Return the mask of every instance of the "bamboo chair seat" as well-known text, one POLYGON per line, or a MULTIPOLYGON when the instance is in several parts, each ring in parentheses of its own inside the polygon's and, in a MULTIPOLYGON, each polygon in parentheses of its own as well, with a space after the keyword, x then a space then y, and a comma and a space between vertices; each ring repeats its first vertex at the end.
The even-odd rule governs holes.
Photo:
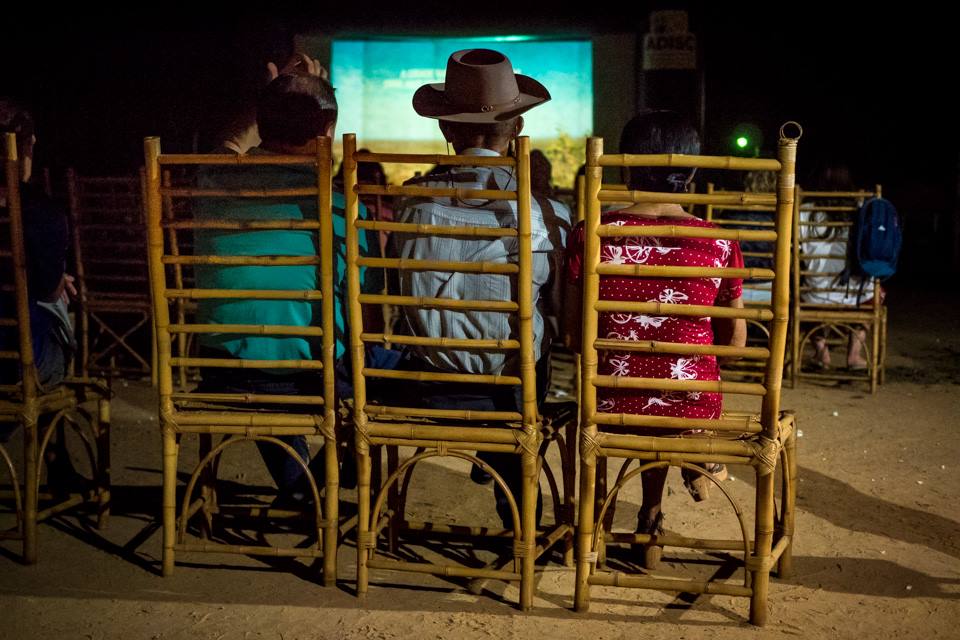
POLYGON ((5 184, 7 195, 7 207, 0 221, 3 292, 14 294, 16 317, 0 319, 1 326, 16 327, 17 345, 14 352, 4 352, 4 359, 16 361, 19 369, 19 382, 0 385, 0 422, 17 423, 23 432, 23 463, 19 474, 7 449, 0 445, 0 477, 9 476, 16 526, 13 530, 0 532, 0 539, 22 540, 22 561, 28 565, 38 561, 38 522, 78 506, 93 506, 98 529, 107 525, 110 508, 110 388, 103 380, 72 376, 68 370, 66 380, 53 388, 41 389, 35 361, 31 331, 25 234, 20 194, 21 171, 15 134, 9 133, 4 135, 5 149, 5 184), (53 436, 57 435, 60 446, 66 450, 65 431, 69 427, 83 439, 92 476, 88 486, 56 487, 56 491, 41 492, 42 471, 53 436))
POLYGON ((843 268, 848 235, 863 199, 881 196, 881 186, 877 184, 874 190, 844 191, 806 191, 799 188, 794 211, 794 238, 792 256, 792 315, 790 381, 792 387, 801 379, 867 382, 872 394, 882 382, 886 348, 886 307, 882 300, 880 280, 874 279, 865 284, 863 291, 864 303, 844 301, 859 288, 828 281, 840 275, 843 268), (865 344, 867 367, 864 371, 837 370, 826 373, 821 371, 803 371, 803 356, 817 334, 827 336, 828 343, 857 331, 857 325, 865 328, 869 340, 865 344), (826 269, 831 262, 841 265, 830 271, 810 271, 808 260, 819 260, 826 269), (841 301, 807 300, 811 295, 840 297, 841 301), (808 277, 824 281, 813 287, 807 284, 808 277), (816 243, 816 253, 810 253, 807 243, 816 243), (819 214, 820 219, 812 219, 813 214, 819 214), (832 252, 829 247, 838 247, 832 252))
MULTIPOLYGON (((598 585, 739 596, 750 598, 750 621, 758 626, 766 622, 770 572, 775 566, 782 578, 791 571, 796 485, 796 417, 780 409, 780 394, 789 310, 789 273, 797 138, 786 137, 784 125, 777 160, 673 155, 605 155, 601 138, 588 139, 584 196, 585 201, 580 455, 580 481, 575 608, 580 612, 589 608, 591 586, 598 585), (629 264, 613 267, 601 262, 602 239, 606 237, 678 237, 770 241, 770 269, 711 268, 699 270, 702 277, 730 278, 759 277, 772 280, 770 302, 743 308, 642 303, 600 300, 600 276, 613 273, 620 277, 695 278, 697 270, 629 264), (740 523, 740 540, 703 539, 670 533, 666 535, 610 531, 620 489, 646 471, 676 467, 708 479, 731 505, 740 523), (658 342, 654 340, 597 339, 600 313, 629 311, 676 317, 738 318, 759 323, 766 338, 744 347, 658 342), (777 193, 709 192, 705 194, 672 194, 610 189, 602 185, 602 167, 693 167, 776 172, 777 193), (605 569, 609 543, 742 552, 743 580, 739 584, 723 579, 696 580, 657 577, 654 569, 644 576, 605 569), (759 229, 733 229, 731 224, 693 228, 689 225, 604 225, 600 215, 603 203, 621 199, 625 192, 633 202, 660 202, 772 210, 770 220, 759 229), (624 351, 683 357, 736 356, 755 365, 754 381, 729 381, 725 371, 717 382, 678 375, 670 379, 598 374, 599 353, 624 351), (598 406, 598 392, 603 389, 740 394, 756 398, 756 410, 725 412, 716 420, 613 412, 617 404, 598 406), (757 475, 752 537, 749 532, 748 514, 702 465, 708 463, 751 465, 757 475), (613 487, 607 487, 607 460, 616 458, 624 460, 613 487), (782 492, 778 513, 774 489, 776 476, 780 475, 782 492), (633 460, 639 461, 641 467, 627 472, 633 460)), ((736 221, 736 225, 754 226, 754 222, 736 221)))
POLYGON ((113 375, 140 376, 151 374, 155 355, 145 248, 142 176, 79 176, 75 170, 68 168, 67 175, 77 286, 80 296, 78 343, 80 368, 85 376, 90 372, 113 375))
POLYGON ((537 408, 532 319, 532 265, 528 137, 519 137, 517 157, 421 156, 357 152, 355 135, 344 135, 344 176, 347 201, 347 243, 351 346, 354 381, 354 421, 359 482, 358 501, 358 597, 367 595, 370 569, 384 569, 486 580, 520 581, 519 609, 532 608, 535 560, 560 544, 567 562, 572 562, 575 440, 576 412, 568 402, 537 408), (472 463, 492 476, 509 502, 515 529, 511 530, 464 524, 410 522, 405 516, 406 493, 415 466, 422 460, 440 456, 453 457, 472 463), (359 220, 359 199, 376 193, 421 198, 451 197, 517 201, 517 227, 455 226, 359 220), (460 313, 471 310, 492 310, 513 315, 517 328, 509 338, 485 336, 469 338, 387 335, 364 331, 362 306, 382 303, 460 313), (516 278, 515 299, 490 301, 361 294, 359 274, 361 266, 398 270, 499 274, 516 278), (488 238, 493 242, 517 239, 517 262, 484 262, 365 258, 358 255, 360 230, 410 234, 416 237, 448 237, 488 238), (381 187, 358 184, 357 162, 431 162, 444 166, 509 166, 517 177, 517 191, 434 188, 418 186, 381 187), (368 398, 367 378, 402 381, 497 385, 501 388, 519 387, 522 393, 522 411, 471 411, 451 409, 426 409, 414 406, 418 398, 399 398, 386 407, 368 398), (387 344, 403 346, 428 346, 438 349, 475 351, 492 349, 517 353, 519 372, 496 375, 376 369, 365 366, 365 344, 387 344), (498 559, 480 568, 428 561, 412 562, 389 557, 402 542, 417 543, 427 537, 448 543, 452 537, 485 547, 513 542, 498 559), (514 454, 522 472, 522 489, 509 488, 502 476, 473 452, 514 454), (537 529, 535 504, 541 470, 548 483, 557 521, 537 529), (556 442, 563 462, 559 482, 544 457, 548 446, 556 442), (381 482, 379 448, 386 448, 388 478, 381 482), (399 446, 415 447, 416 454, 400 462, 399 446))
POLYGON ((144 143, 146 167, 145 192, 152 307, 157 339, 157 377, 163 448, 163 575, 171 575, 180 553, 205 553, 317 559, 322 565, 324 585, 333 585, 336 579, 336 555, 342 528, 338 498, 339 473, 334 364, 335 343, 333 269, 334 251, 330 139, 318 137, 315 155, 223 155, 161 154, 159 138, 147 138, 144 143), (219 493, 217 474, 222 454, 245 441, 280 449, 302 466, 307 497, 302 506, 274 508, 271 495, 254 490, 244 492, 243 504, 226 503, 219 493), (316 375, 316 391, 306 395, 213 391, 194 386, 186 374, 188 367, 197 371, 285 370, 316 375), (227 351, 215 358, 193 353, 193 337, 236 335, 250 340, 272 337, 316 342, 307 346, 317 359, 254 360, 231 356, 227 351), (292 313, 280 319, 288 324, 225 324, 196 318, 202 303, 230 300, 316 305, 311 326, 299 326, 292 313), (261 255, 196 255, 201 235, 209 240, 275 230, 308 234, 314 255, 270 255, 271 246, 261 255), (206 288, 195 270, 216 265, 229 275, 237 267, 258 268, 265 282, 270 268, 295 266, 307 269, 314 285, 303 290, 206 288), (322 438, 325 475, 317 478, 287 440, 288 436, 322 438), (180 444, 185 436, 196 436, 200 461, 190 474, 182 500, 178 500, 177 476, 180 444), (301 521, 304 539, 297 543, 272 544, 264 539, 280 519, 301 521), (305 179, 304 188, 263 189, 263 170, 305 179), (271 199, 263 206, 278 207, 276 220, 231 219, 230 215, 246 215, 244 207, 264 202, 265 193, 271 199), (214 182, 223 178, 225 187, 196 187, 191 172, 199 172, 214 182), (215 215, 198 213, 209 202, 221 207, 215 215), (293 164, 295 174, 283 173, 293 164), (231 532, 244 531, 240 539, 231 532))

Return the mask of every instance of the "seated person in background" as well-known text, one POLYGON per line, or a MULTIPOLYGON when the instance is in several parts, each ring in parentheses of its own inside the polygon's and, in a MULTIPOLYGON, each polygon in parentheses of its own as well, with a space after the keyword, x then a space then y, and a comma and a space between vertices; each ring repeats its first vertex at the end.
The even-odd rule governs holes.
MULTIPOLYGON (((439 120, 440 130, 458 155, 495 156, 507 154, 512 140, 519 135, 523 125, 522 113, 550 99, 548 91, 535 79, 515 74, 509 60, 497 51, 479 49, 454 52, 449 58, 445 84, 422 86, 413 97, 413 106, 419 115, 439 120)), ((544 399, 548 381, 548 350, 554 330, 548 319, 559 307, 558 273, 571 213, 560 202, 536 197, 531 206, 533 261, 534 336, 539 400, 544 399)), ((402 203, 397 219, 406 223, 497 228, 518 226, 515 201, 460 200, 453 198, 418 198, 402 203)), ((419 336, 478 339, 507 339, 516 337, 504 312, 462 311, 403 307, 400 331, 419 336)), ((392 243, 401 258, 450 261, 516 262, 518 254, 516 238, 432 237, 395 233, 392 243)), ((402 295, 463 299, 508 300, 514 298, 510 276, 403 270, 399 276, 402 295)), ((447 383, 421 383, 416 391, 429 408, 521 412, 520 387, 447 383)), ((516 351, 457 351, 427 347, 413 347, 414 369, 457 373, 518 375, 516 351)), ((426 187, 509 190, 518 188, 514 170, 503 167, 442 167, 414 181, 426 187)), ((521 485, 520 464, 515 454, 479 453, 505 479, 519 502, 521 485)), ((497 511, 507 528, 512 528, 509 504, 496 485, 497 511)), ((475 481, 490 480, 476 468, 472 475, 475 481)))
MULTIPOLYGON (((262 144, 249 150, 249 154, 315 154, 317 136, 334 136, 338 108, 330 83, 311 75, 281 75, 266 88, 257 113, 262 144)), ((320 325, 319 303, 293 300, 215 299, 200 301, 197 320, 202 323, 311 326, 320 325)), ((197 231, 195 241, 197 255, 262 255, 313 256, 317 254, 316 233, 308 230, 219 231, 197 231)), ((209 393, 249 393, 279 395, 318 395, 323 392, 320 372, 301 373, 295 370, 267 370, 204 368, 198 391, 209 393)), ((317 267, 307 266, 205 266, 195 269, 198 288, 225 289, 307 290, 319 288, 317 267)), ((282 360, 320 358, 320 345, 305 337, 260 335, 201 334, 199 344, 204 357, 282 360)), ((214 199, 201 202, 195 212, 197 220, 308 220, 317 218, 316 198, 295 199, 214 199)), ((314 169, 301 165, 248 168, 219 168, 205 172, 200 178, 201 187, 251 187, 251 171, 257 171, 256 183, 265 188, 288 188, 316 186, 314 169)), ((333 193, 333 206, 336 357, 339 361, 345 353, 347 304, 344 202, 342 193, 333 193)), ((300 500, 307 493, 301 466, 275 445, 257 442, 260 451, 282 497, 300 500)), ((366 292, 380 293, 377 270, 361 272, 361 285, 366 292)), ((281 437, 307 461, 310 457, 305 436, 281 437)), ((360 250, 362 255, 378 255, 376 241, 360 235, 360 250)), ((323 456, 318 456, 310 470, 321 480, 323 456)), ((351 393, 349 385, 338 384, 338 393, 351 393)), ((349 381, 349 375, 338 371, 338 380, 349 381)), ((369 321, 377 328, 377 313, 369 321)))
POLYGON ((531 172, 531 190, 534 195, 541 196, 545 198, 553 198, 555 190, 552 181, 552 166, 546 155, 538 149, 533 149, 530 154, 531 172))
MULTIPOLYGON (((809 226, 804 224, 799 227, 802 254, 820 256, 803 261, 802 269, 809 274, 803 277, 802 284, 814 290, 801 291, 801 301, 805 303, 853 307, 872 304, 872 296, 860 296, 862 290, 872 289, 871 283, 864 283, 856 276, 851 276, 849 282, 841 283, 841 274, 846 266, 850 228, 825 225, 821 226, 809 226)), ((813 182, 816 191, 856 191, 848 166, 841 164, 829 164, 818 170, 813 182)), ((847 367, 852 370, 865 370, 869 367, 865 355, 866 347, 866 328, 858 326, 850 332, 847 345, 847 367)), ((827 341, 827 330, 812 336, 815 352, 813 367, 820 369, 826 369, 831 367, 831 357, 827 341)), ((830 211, 800 210, 802 223, 827 223, 853 219, 849 215, 839 214, 830 211)), ((822 206, 851 204, 850 200, 839 200, 821 199, 816 202, 822 206)))
MULTIPOLYGON (((65 208, 48 197, 42 187, 31 183, 36 138, 31 114, 13 100, 0 97, 0 133, 16 133, 21 170, 20 190, 30 311, 30 325, 35 364, 41 391, 49 391, 64 382, 76 347, 73 329, 68 313, 69 295, 76 295, 72 277, 65 272, 69 241, 68 219, 65 208)), ((69 458, 59 438, 47 451, 48 476, 52 484, 74 473, 69 458)), ((21 381, 20 361, 3 359, 0 380, 3 384, 17 384, 21 381)), ((17 349, 18 335, 16 329, 2 328, 0 332, 0 349, 17 349)), ((16 317, 16 304, 13 294, 0 295, 1 316, 11 318, 16 317)), ((4 441, 16 427, 16 423, 2 423, 0 427, 0 441, 4 441)), ((0 209, 5 211, 8 205, 5 183, 0 188, 0 209)), ((13 285, 12 261, 4 259, 4 268, 11 268, 7 283, 13 285)))
MULTIPOLYGON (((607 339, 744 346, 746 337, 745 320, 734 319, 644 315, 640 313, 600 313, 597 335, 607 339)), ((670 266, 741 267, 743 262, 738 244, 730 240, 671 238, 602 238, 600 263, 670 266)), ((599 298, 603 300, 655 302, 742 308, 742 282, 738 279, 702 278, 657 278, 600 276, 599 298)), ((608 413, 624 413, 714 420, 721 416, 722 396, 718 393, 623 389, 597 389, 597 411, 608 413)), ((700 143, 696 131, 678 112, 654 111, 635 116, 624 128, 619 149, 626 154, 700 154, 700 143)), ((716 357, 602 352, 597 371, 601 375, 688 380, 720 380, 720 373, 716 357)), ((715 226, 686 212, 677 204, 639 203, 625 209, 602 213, 601 224, 636 226, 650 225, 715 226)), ((571 235, 567 258, 566 333, 571 344, 580 351, 584 230, 581 222, 571 235)), ((695 172, 691 169, 631 167, 628 188, 632 190, 684 193, 695 172)), ((642 473, 643 500, 638 516, 638 533, 662 533, 661 499, 668 469, 660 468, 642 473)), ((697 501, 705 499, 710 481, 693 472, 683 475, 688 489, 697 501)), ((720 479, 726 477, 725 466, 709 463, 703 466, 720 479)), ((677 435, 677 430, 636 429, 646 435, 677 435)))
POLYGON ((257 96, 269 82, 273 81, 280 75, 303 75, 312 76, 327 80, 329 75, 319 61, 299 52, 291 56, 281 69, 274 61, 267 62, 265 66, 258 69, 259 73, 248 74, 256 78, 244 78, 240 83, 235 102, 228 113, 223 114, 226 122, 220 134, 221 140, 218 146, 213 149, 212 153, 231 153, 244 154, 261 143, 257 122, 257 96))

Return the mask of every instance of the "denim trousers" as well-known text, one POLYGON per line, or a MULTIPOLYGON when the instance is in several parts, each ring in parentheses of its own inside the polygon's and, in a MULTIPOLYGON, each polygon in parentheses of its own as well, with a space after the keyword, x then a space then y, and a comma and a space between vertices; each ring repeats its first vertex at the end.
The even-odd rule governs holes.
MULTIPOLYGON (((200 393, 240 393, 295 396, 302 395, 318 395, 322 393, 323 381, 321 372, 286 374, 275 374, 260 370, 207 367, 201 370, 202 380, 196 391, 200 393)), ((285 451, 271 442, 257 441, 258 450, 277 487, 280 494, 301 493, 306 495, 308 488, 302 466, 285 451)), ((309 449, 305 436, 278 436, 279 440, 290 446, 303 461, 307 463, 315 479, 322 483, 324 476, 324 455, 319 455, 311 461, 309 449)), ((394 368, 401 357, 401 353, 374 346, 366 352, 366 366, 378 368, 394 368)), ((338 397, 352 397, 351 367, 344 360, 338 362, 335 369, 335 383, 338 397)), ((273 410, 292 413, 302 412, 315 413, 318 407, 311 405, 274 405, 273 410)), ((220 350, 201 347, 201 357, 230 357, 220 350)))
MULTIPOLYGON (((432 409, 454 409, 476 411, 503 411, 522 412, 522 390, 520 386, 483 385, 464 383, 430 382, 421 382, 404 386, 396 391, 404 395, 396 400, 402 405, 411 406, 411 400, 416 397, 419 406, 432 409)), ((488 464, 503 478, 516 500, 518 509, 522 509, 522 471, 519 457, 513 453, 489 452, 478 452, 477 457, 488 464)), ((538 404, 545 400, 549 379, 549 354, 545 353, 537 363, 536 370, 538 404)), ((512 515, 507 497, 498 484, 493 484, 497 512, 506 528, 511 528, 512 515)), ((412 355, 400 362, 397 368, 424 371, 437 370, 412 355)), ((542 512, 542 497, 538 489, 536 518, 538 523, 542 512)))

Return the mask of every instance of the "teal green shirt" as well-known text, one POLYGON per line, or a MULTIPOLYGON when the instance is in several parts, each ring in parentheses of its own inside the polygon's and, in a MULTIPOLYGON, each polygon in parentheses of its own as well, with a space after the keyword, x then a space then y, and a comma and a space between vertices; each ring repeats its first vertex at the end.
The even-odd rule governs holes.
MULTIPOLYGON (((200 255, 245 256, 313 256, 318 254, 317 233, 309 230, 279 230, 245 231, 199 230, 195 233, 195 254, 200 255)), ((320 302, 289 300, 212 299, 199 301, 198 318, 200 323, 310 326, 319 326, 321 321, 320 302)), ((308 266, 197 266, 196 271, 197 288, 207 289, 318 290, 319 268, 308 266)), ((264 221, 269 220, 317 220, 316 198, 212 198, 199 201, 194 212, 196 220, 264 221)), ((276 360, 320 358, 320 338, 223 334, 200 334, 201 345, 224 350, 235 358, 276 360)), ((287 188, 316 186, 316 175, 311 168, 295 166, 264 166, 208 170, 198 180, 200 186, 208 188, 287 188)), ((346 246, 345 200, 341 193, 333 193, 334 275, 336 342, 336 359, 345 353, 347 319, 346 246)), ((382 289, 381 270, 361 270, 361 290, 378 294, 382 289)), ((369 256, 371 250, 379 252, 379 244, 361 231, 358 240, 361 255, 369 256)), ((366 218, 366 209, 360 204, 360 218, 366 218)), ((249 153, 269 153, 253 148, 249 153)))

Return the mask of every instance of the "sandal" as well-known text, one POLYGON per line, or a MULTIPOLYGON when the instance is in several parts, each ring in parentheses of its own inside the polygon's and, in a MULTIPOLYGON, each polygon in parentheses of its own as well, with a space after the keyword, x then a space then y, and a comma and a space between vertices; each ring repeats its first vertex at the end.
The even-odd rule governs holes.
MULTIPOLYGON (((686 488, 695 502, 700 502, 706 500, 709 496, 710 492, 710 488, 714 483, 709 479, 703 475, 694 471, 685 468, 680 471, 686 488)), ((728 472, 725 465, 718 463, 703 463, 698 465, 713 476, 718 481, 724 481, 728 476, 728 472)))
MULTIPOLYGON (((661 559, 663 546, 652 542, 642 544, 638 544, 632 545, 634 550, 643 553, 642 566, 649 570, 656 569, 661 559)), ((664 517, 662 512, 658 512, 653 519, 645 518, 638 512, 638 521, 636 533, 648 534, 655 536, 662 536, 665 532, 663 526, 664 517)))

